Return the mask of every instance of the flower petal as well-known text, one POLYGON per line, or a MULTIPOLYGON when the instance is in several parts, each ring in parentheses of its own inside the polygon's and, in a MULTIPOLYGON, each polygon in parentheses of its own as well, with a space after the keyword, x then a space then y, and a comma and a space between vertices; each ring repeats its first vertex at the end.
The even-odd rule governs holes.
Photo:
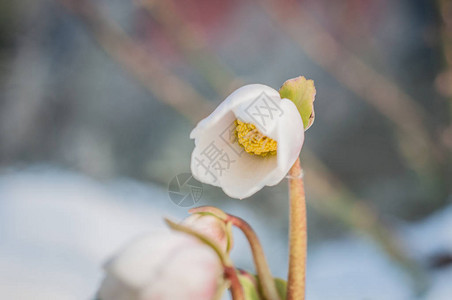
POLYGON ((267 185, 267 178, 277 167, 277 156, 263 157, 254 155, 244 152, 238 164, 231 167, 227 175, 221 178, 221 186, 224 192, 229 196, 233 198, 243 199, 249 197, 267 185))
POLYGON ((295 162, 299 155, 304 141, 304 131, 303 122, 294 103, 288 99, 282 99, 280 106, 284 113, 279 120, 277 135, 278 146, 277 151, 278 167, 273 172, 268 180, 267 185, 276 185, 285 177, 292 166, 295 162))
POLYGON ((221 178, 221 186, 226 194, 234 198, 242 199, 251 196, 265 186, 272 186, 278 184, 286 175, 298 157, 304 141, 304 130, 302 120, 293 102, 287 99, 282 99, 280 103, 280 107, 283 113, 277 120, 276 140, 278 141, 277 156, 263 157, 248 154, 245 152, 242 159, 239 163, 231 168, 229 176, 225 176, 221 178))
POLYGON ((236 155, 244 150, 238 144, 234 142, 235 138, 233 131, 235 127, 234 121, 236 120, 235 115, 230 111, 223 114, 223 118, 211 122, 210 126, 202 130, 203 133, 198 135, 195 139, 195 148, 193 151, 191 159, 191 172, 196 179, 202 182, 216 186, 222 186, 218 178, 223 175, 226 170, 222 170, 222 165, 230 166, 237 163, 236 155))
POLYGON ((277 131, 279 120, 284 113, 281 107, 281 99, 278 92, 272 89, 272 90, 263 91, 254 100, 242 103, 234 108, 233 111, 237 118, 244 123, 250 123, 255 125, 259 132, 277 141, 277 131))
POLYGON ((216 293, 221 284, 223 269, 219 258, 212 249, 191 236, 176 232, 158 232, 137 240, 127 247, 105 266, 107 274, 99 290, 98 295, 100 299, 119 300, 162 299, 182 299, 186 300, 199 299, 211 299, 216 293))
POLYGON ((235 127, 234 121, 236 117, 232 112, 228 112, 221 119, 214 123, 195 139, 195 148, 192 154, 191 165, 191 170, 194 177, 199 181, 216 186, 222 187, 223 191, 231 197, 242 199, 250 196, 265 186, 265 179, 277 166, 278 162, 276 156, 263 157, 249 154, 236 142, 234 133, 235 127))
POLYGON ((260 84, 249 84, 251 85, 246 85, 236 90, 232 93, 207 117, 199 122, 195 128, 191 131, 190 138, 194 139, 201 135, 212 126, 223 119, 228 112, 232 112, 239 106, 245 104, 250 104, 264 93, 270 97, 279 97, 279 92, 268 86, 260 84))

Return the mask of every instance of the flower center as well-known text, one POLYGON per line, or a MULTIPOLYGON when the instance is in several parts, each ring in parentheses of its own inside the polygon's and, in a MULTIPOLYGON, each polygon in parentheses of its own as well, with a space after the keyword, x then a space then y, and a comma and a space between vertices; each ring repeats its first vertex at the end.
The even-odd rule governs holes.
POLYGON ((241 122, 240 120, 236 120, 235 123, 236 127, 235 132, 236 137, 239 145, 244 148, 247 153, 264 157, 268 155, 275 155, 277 151, 277 141, 274 140, 266 136, 259 132, 255 125, 248 123, 241 122))

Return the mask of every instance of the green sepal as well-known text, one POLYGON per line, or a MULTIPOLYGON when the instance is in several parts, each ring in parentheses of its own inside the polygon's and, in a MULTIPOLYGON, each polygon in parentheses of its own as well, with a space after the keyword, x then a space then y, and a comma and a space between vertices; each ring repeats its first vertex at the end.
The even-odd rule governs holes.
POLYGON ((307 80, 304 76, 301 76, 287 80, 282 86, 279 91, 281 98, 286 98, 292 101, 296 106, 299 112, 303 122, 304 128, 306 130, 313 124, 315 117, 314 106, 313 104, 315 99, 316 91, 313 80, 307 80))
POLYGON ((279 295, 281 300, 286 300, 287 288, 287 283, 285 280, 278 278, 274 278, 274 281, 277 289, 278 295, 279 295))
POLYGON ((264 299, 260 296, 258 289, 254 276, 250 276, 247 274, 242 274, 238 276, 238 277, 243 290, 245 300, 260 300, 264 299))
MULTIPOLYGON (((260 300, 264 298, 261 291, 259 289, 259 280, 258 276, 247 272, 243 270, 239 270, 239 279, 243 288, 246 300, 250 299, 254 300, 256 299, 260 300)), ((279 300, 286 300, 287 296, 287 282, 280 278, 274 278, 274 282, 279 296, 279 300)))

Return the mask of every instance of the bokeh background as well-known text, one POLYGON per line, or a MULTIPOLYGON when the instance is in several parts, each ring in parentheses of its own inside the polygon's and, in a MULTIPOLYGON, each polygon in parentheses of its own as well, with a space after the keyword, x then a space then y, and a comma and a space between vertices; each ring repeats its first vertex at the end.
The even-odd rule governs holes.
MULTIPOLYGON (((25 0, 0 2, 0 299, 91 299, 102 277, 102 264, 125 243, 142 234, 163 227, 162 217, 184 218, 188 209, 174 205, 167 195, 168 184, 175 175, 188 172, 193 142, 189 138, 190 130, 231 92, 245 83, 262 83, 277 88, 287 79, 301 75, 316 81, 316 122, 307 132, 301 158, 304 169, 308 203, 309 247, 307 281, 307 299, 452 299, 451 113, 452 81, 452 3, 446 0, 434 1, 382 0, 304 1, 249 0, 245 1, 195 0, 103 0, 25 0)), ((214 205, 248 220, 262 239, 274 276, 285 277, 287 270, 287 181, 275 187, 265 188, 247 200, 229 199, 220 189, 205 185, 200 205, 214 205)), ((233 256, 237 266, 253 271, 247 243, 238 231, 233 256)))

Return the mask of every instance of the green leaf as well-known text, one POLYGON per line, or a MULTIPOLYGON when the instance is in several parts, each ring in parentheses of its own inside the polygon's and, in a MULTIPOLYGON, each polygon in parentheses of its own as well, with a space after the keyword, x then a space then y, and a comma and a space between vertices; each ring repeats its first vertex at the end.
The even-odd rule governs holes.
POLYGON ((304 76, 300 76, 288 80, 282 85, 279 91, 281 98, 286 98, 292 101, 296 106, 298 110, 303 121, 304 128, 306 130, 311 126, 314 121, 315 115, 314 108, 313 104, 315 99, 316 91, 313 80, 307 80, 304 76))

